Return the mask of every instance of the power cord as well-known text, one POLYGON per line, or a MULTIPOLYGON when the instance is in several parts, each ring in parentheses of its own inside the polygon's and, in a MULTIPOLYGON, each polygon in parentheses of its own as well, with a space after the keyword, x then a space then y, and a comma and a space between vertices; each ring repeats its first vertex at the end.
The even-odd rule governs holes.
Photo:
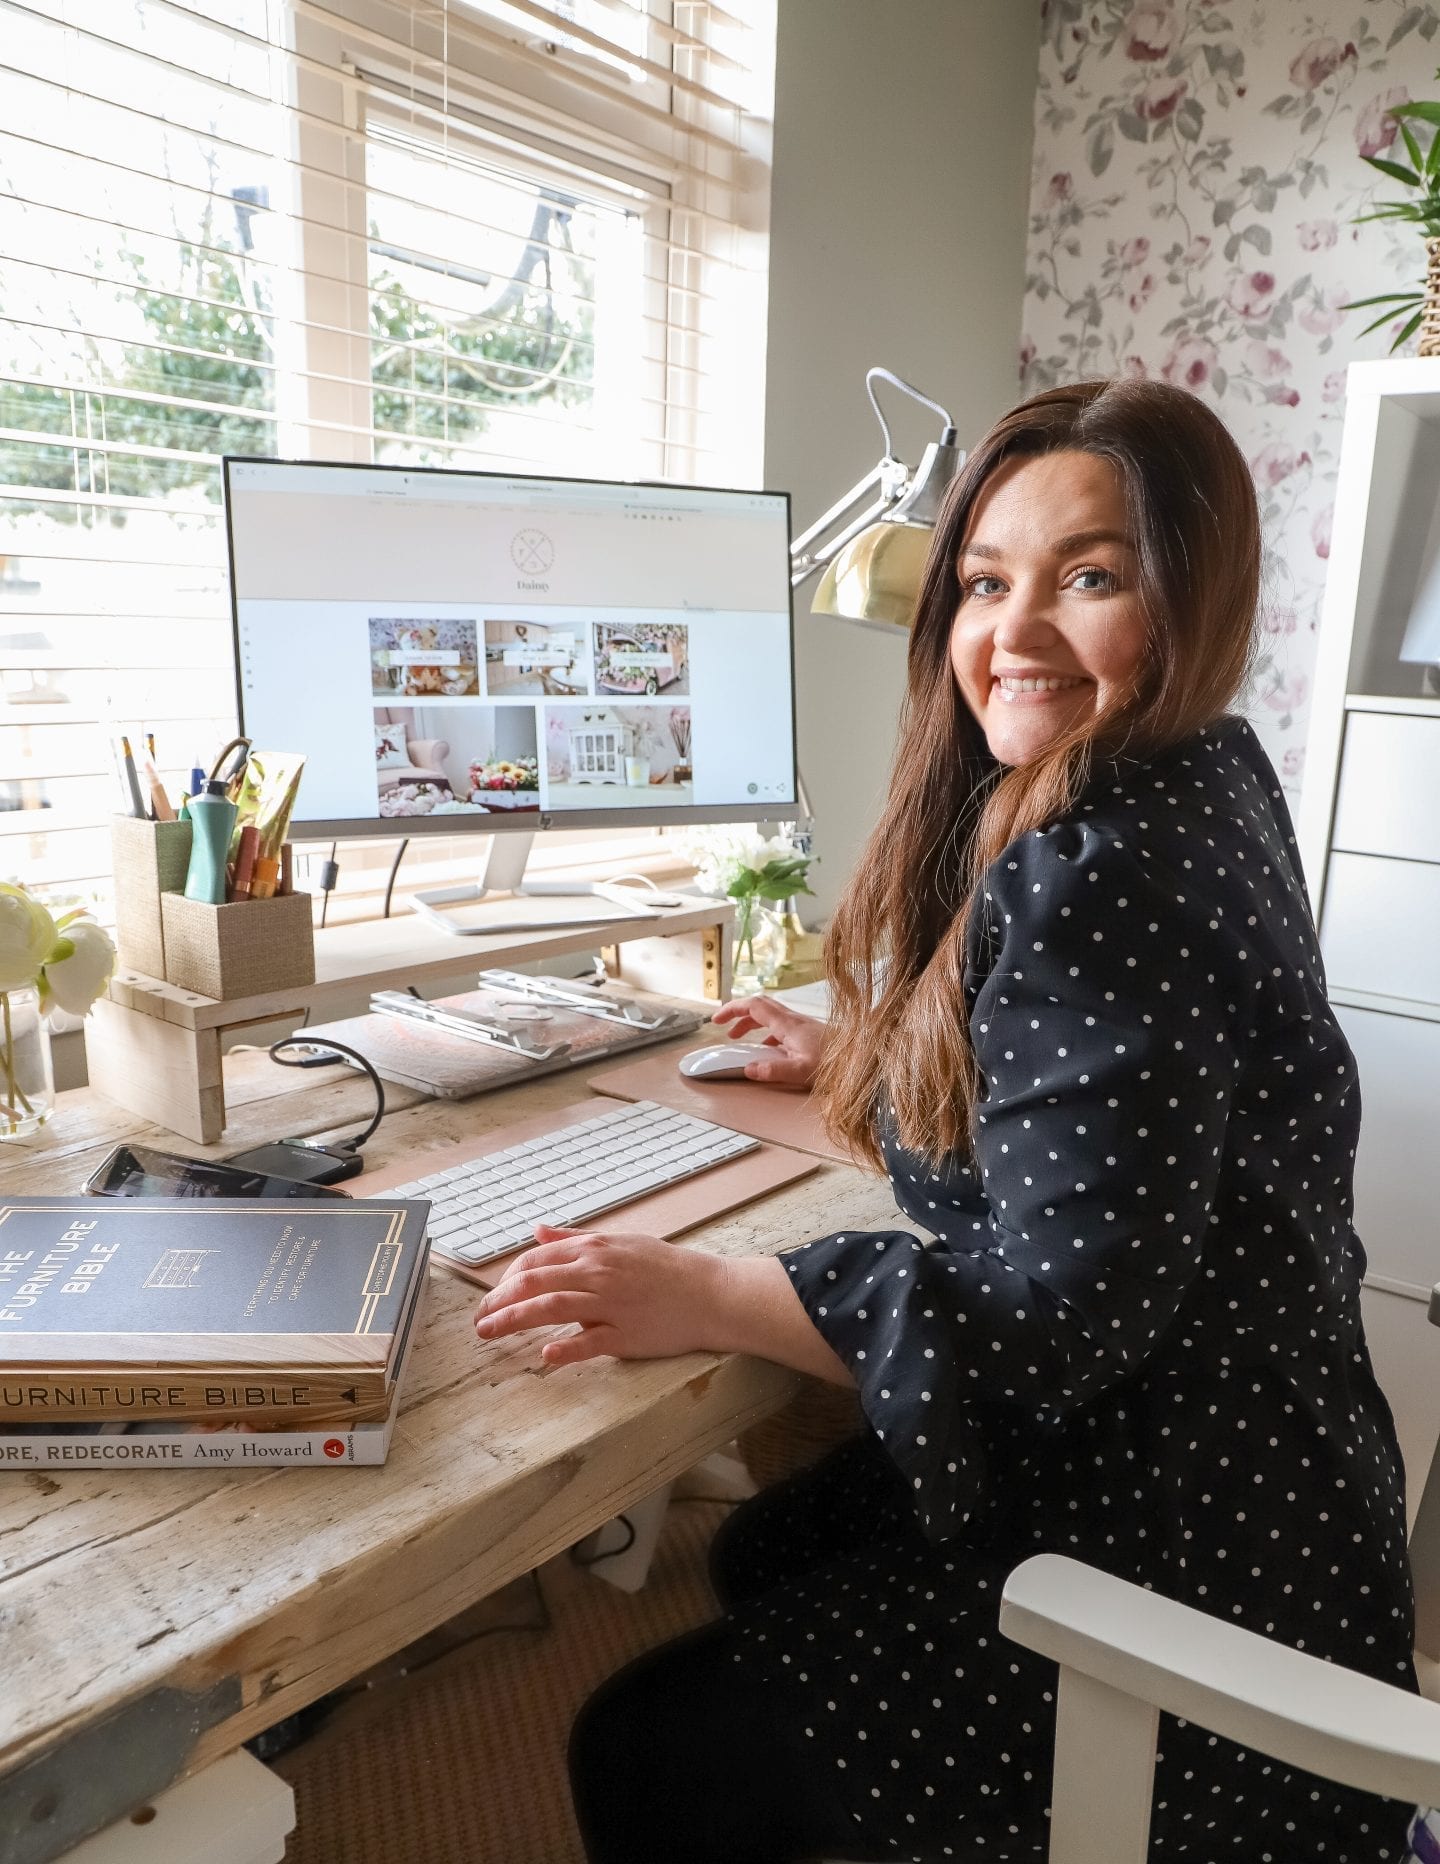
POLYGON ((382 1080, 369 1060, 357 1050, 327 1037, 322 1040, 302 1035, 291 1035, 270 1045, 268 1052, 272 1060, 282 1066, 308 1068, 330 1065, 338 1056, 343 1056, 361 1069, 369 1079, 376 1095, 376 1109, 372 1118, 362 1132, 352 1138, 336 1142, 333 1146, 321 1149, 351 1153, 358 1152, 377 1129, 387 1110, 382 1080), (293 1057, 278 1052, 292 1048, 303 1051, 293 1057))
POLYGON ((319 876, 319 886, 322 893, 322 904, 320 922, 322 929, 326 924, 329 898, 337 883, 339 870, 336 858, 337 841, 332 840, 330 854, 327 860, 321 864, 319 876))
POLYGON ((637 1537, 635 1526, 628 1516, 623 1513, 615 1517, 627 1530, 629 1538, 619 1546, 583 1556, 576 1547, 570 1550, 570 1558, 575 1565, 584 1568, 592 1567, 602 1562, 619 1557, 630 1550, 635 1544, 637 1537))
POLYGON ((385 890, 382 916, 387 919, 390 915, 393 890, 401 860, 409 844, 409 837, 404 837, 399 842, 390 870, 385 890))

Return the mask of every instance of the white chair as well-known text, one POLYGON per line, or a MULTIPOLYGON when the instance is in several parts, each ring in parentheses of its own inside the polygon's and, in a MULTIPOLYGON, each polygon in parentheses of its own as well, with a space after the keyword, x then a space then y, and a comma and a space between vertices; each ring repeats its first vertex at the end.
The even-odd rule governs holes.
MULTIPOLYGON (((1060 1555, 1037 1555, 1015 1569, 1004 1588, 999 1623, 1004 1635, 1060 1665, 1049 1864, 1146 1864, 1158 1719, 1163 1710, 1251 1750, 1355 1788, 1423 1806, 1440 1805, 1440 1447, 1436 1447, 1411 1536, 1410 1553, 1416 1593, 1416 1665, 1422 1697, 1323 1661, 1060 1555)), ((1431 1296, 1430 1319, 1440 1325, 1439 1287, 1431 1296)))

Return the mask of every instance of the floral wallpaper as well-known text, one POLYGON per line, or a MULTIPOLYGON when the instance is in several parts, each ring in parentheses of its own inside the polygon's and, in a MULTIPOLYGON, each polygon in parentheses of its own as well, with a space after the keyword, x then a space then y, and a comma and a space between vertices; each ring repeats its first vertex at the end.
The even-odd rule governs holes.
POLYGON ((1245 452, 1257 481, 1267 538, 1262 654, 1248 709, 1288 789, 1298 793, 1327 555, 1348 361, 1387 355, 1394 327, 1359 335, 1374 313, 1345 313, 1347 300, 1419 284, 1426 268, 1423 241, 1413 230, 1353 224, 1354 216, 1399 193, 1358 158, 1387 151, 1397 135, 1387 108, 1413 97, 1440 97, 1440 5, 1378 0, 1358 11, 1353 0, 1179 0, 1171 5, 1118 0, 1044 0, 1020 377, 1026 390, 1102 374, 1157 377, 1186 387, 1215 405, 1245 452))

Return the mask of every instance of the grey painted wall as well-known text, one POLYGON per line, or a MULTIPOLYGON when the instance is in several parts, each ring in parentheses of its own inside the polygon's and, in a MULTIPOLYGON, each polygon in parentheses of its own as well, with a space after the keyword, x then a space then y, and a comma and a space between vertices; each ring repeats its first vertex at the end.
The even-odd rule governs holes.
MULTIPOLYGON (((1033 114, 1039 43, 1038 0, 779 0, 764 483, 792 493, 795 531, 804 529, 880 457, 880 432, 863 391, 866 367, 886 365, 952 410, 964 446, 1019 397, 1017 385, 1033 114)), ((814 915, 828 914, 882 801, 904 679, 904 640, 810 615, 808 593, 797 595, 797 688, 801 762, 817 819, 814 915)), ((912 463, 939 428, 935 416, 891 392, 897 452, 912 463)))

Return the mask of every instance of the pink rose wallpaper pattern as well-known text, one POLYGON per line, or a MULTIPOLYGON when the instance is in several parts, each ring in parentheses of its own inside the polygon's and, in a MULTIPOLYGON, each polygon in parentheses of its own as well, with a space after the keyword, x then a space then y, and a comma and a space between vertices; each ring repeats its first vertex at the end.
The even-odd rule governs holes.
POLYGON ((1343 311, 1349 299, 1419 284, 1426 268, 1423 241, 1412 231, 1350 224, 1356 215, 1399 193, 1359 159, 1388 150, 1397 132, 1385 111, 1409 98, 1440 98, 1440 5, 1405 0, 1220 3, 1135 4, 1130 0, 1044 0, 1021 365, 1025 391, 1097 375, 1149 376, 1181 385, 1212 403, 1235 435, 1255 475, 1268 542, 1260 652, 1247 709, 1288 788, 1298 795, 1342 425, 1346 363, 1388 355, 1392 329, 1359 336, 1370 315, 1343 311))

